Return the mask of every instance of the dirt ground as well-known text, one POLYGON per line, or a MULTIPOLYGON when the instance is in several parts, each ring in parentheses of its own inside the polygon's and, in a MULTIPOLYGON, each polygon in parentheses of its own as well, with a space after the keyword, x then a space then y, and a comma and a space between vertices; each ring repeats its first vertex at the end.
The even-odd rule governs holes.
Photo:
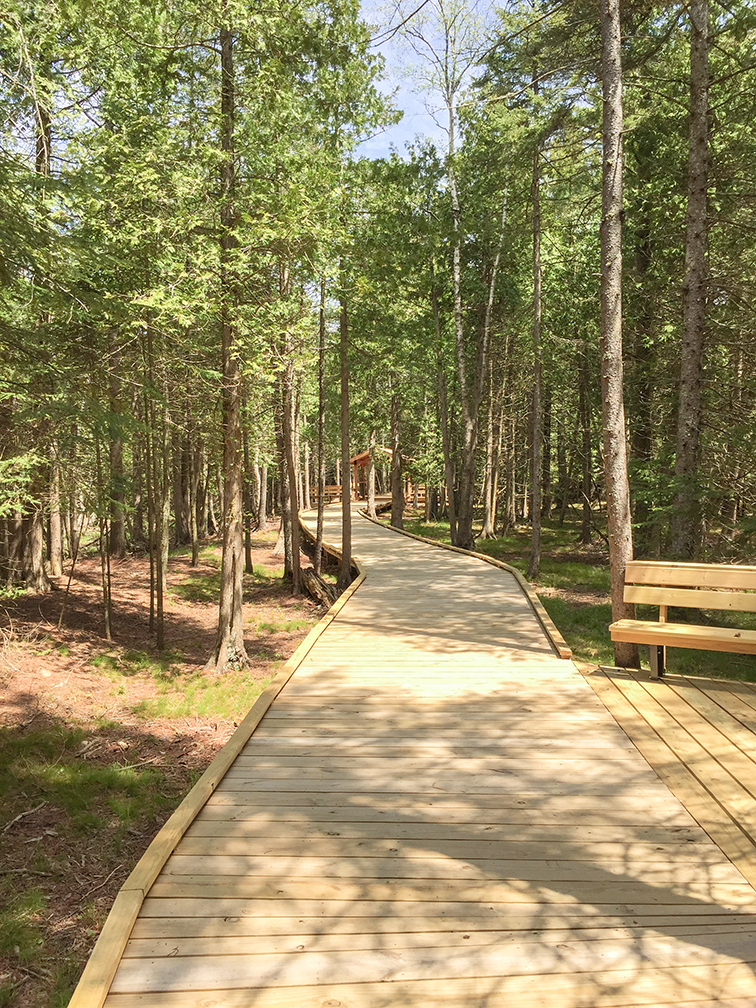
MULTIPOLYGON (((57 590, 46 597, 23 595, 0 602, 0 754, 4 784, 0 822, 3 885, 0 894, 0 1008, 51 1008, 65 1005, 117 891, 159 827, 234 730, 250 704, 225 714, 145 717, 138 706, 165 695, 166 681, 149 662, 159 660, 149 626, 149 562, 137 556, 113 562, 113 642, 104 641, 99 557, 79 560, 66 596, 67 575, 57 581, 57 590), (73 785, 62 791, 64 774, 99 780, 111 770, 138 794, 132 815, 127 794, 79 811, 73 785), (134 666, 133 654, 138 654, 145 668, 134 666), (57 624, 65 601, 62 627, 57 624)), ((274 574, 283 561, 271 555, 275 533, 268 532, 252 549, 256 575, 245 588, 245 643, 253 664, 243 675, 246 691, 273 675, 322 613, 307 599, 295 598, 274 574)), ((165 641, 171 657, 170 680, 180 684, 200 672, 212 649, 217 619, 217 604, 204 598, 203 577, 210 585, 218 567, 207 549, 199 567, 191 568, 188 556, 170 559, 165 641), (200 586, 198 601, 187 600, 186 585, 200 586)))

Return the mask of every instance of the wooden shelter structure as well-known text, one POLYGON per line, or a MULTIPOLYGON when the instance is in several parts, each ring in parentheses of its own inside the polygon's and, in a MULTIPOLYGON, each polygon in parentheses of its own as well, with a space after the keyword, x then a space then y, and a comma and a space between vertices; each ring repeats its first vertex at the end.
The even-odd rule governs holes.
MULTIPOLYGON (((370 462, 370 450, 364 450, 350 459, 352 467, 352 499, 367 499, 367 475, 370 462)), ((383 456, 384 460, 390 464, 392 457, 391 449, 377 445, 374 450, 377 462, 379 457, 383 456)))

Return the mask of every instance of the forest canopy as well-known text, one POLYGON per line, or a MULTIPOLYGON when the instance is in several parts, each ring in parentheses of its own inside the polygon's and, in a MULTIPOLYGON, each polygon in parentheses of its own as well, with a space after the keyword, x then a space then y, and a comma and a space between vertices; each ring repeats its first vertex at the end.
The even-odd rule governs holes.
POLYGON ((313 488, 347 481, 348 457, 375 445, 393 448, 393 474, 378 455, 378 487, 403 497, 404 482, 424 486, 427 515, 448 517, 453 542, 465 548, 525 521, 532 525, 531 577, 538 573, 540 519, 579 512, 582 542, 606 534, 605 508, 617 481, 607 423, 609 396, 625 395, 619 466, 627 473, 633 537, 625 556, 741 560, 754 554, 756 475, 754 395, 756 15, 752 5, 602 3, 514 4, 489 9, 483 23, 461 0, 429 0, 420 8, 395 6, 386 24, 367 25, 353 0, 215 5, 12 0, 0 15, 2 146, 0 153, 0 556, 5 584, 43 593, 77 553, 82 529, 95 536, 104 556, 147 550, 153 565, 156 634, 164 641, 161 602, 169 545, 223 537, 222 592, 216 665, 245 658, 240 615, 244 533, 276 511, 286 532, 286 575, 297 583, 296 509, 316 503, 313 488), (395 30, 444 129, 444 141, 422 139, 379 159, 361 156, 358 143, 399 117, 380 91, 382 64, 373 41, 395 30), (614 148, 608 147, 608 94, 618 100, 614 148), (612 16, 617 24, 615 62, 608 58, 612 16))

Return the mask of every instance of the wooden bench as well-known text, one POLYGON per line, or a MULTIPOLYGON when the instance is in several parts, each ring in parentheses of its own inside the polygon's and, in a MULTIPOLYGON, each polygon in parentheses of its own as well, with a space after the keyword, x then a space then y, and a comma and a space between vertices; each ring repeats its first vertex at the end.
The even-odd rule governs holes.
MULTIPOLYGON (((337 500, 341 500, 341 494, 342 490, 341 485, 324 485, 324 501, 329 504, 337 500)), ((318 487, 317 484, 310 486, 311 497, 315 500, 317 500, 318 492, 318 487)))
POLYGON ((611 640, 650 645, 651 675, 658 678, 663 674, 665 662, 665 647, 675 647, 722 651, 745 654, 756 654, 756 631, 733 628, 667 622, 667 615, 669 606, 756 613, 756 566, 662 562, 656 561, 631 561, 626 566, 624 597, 626 602, 655 605, 659 607, 658 621, 622 619, 610 624, 611 640))

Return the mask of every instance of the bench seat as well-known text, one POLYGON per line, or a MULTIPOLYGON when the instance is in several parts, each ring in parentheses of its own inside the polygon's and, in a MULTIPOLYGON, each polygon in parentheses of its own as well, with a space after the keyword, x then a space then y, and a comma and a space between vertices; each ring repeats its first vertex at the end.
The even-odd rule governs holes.
POLYGON ((609 628, 612 640, 661 646, 723 651, 746 654, 756 654, 756 631, 726 627, 707 626, 626 619, 622 619, 611 624, 609 628))
POLYGON ((756 613, 756 566, 653 561, 640 560, 627 562, 625 573, 624 602, 659 606, 659 620, 620 619, 610 625, 610 634, 613 641, 650 645, 651 676, 657 677, 663 674, 667 647, 720 651, 743 654, 756 654, 756 631, 742 628, 668 622, 669 607, 683 607, 699 611, 716 610, 734 613, 756 613))

